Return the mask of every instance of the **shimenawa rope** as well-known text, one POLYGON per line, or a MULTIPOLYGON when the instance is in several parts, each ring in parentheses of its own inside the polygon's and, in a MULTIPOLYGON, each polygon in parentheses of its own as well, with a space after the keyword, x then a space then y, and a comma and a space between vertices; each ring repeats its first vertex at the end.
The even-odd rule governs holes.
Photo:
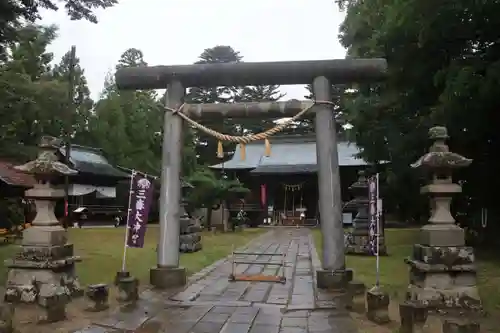
POLYGON ((178 115, 191 125, 205 133, 218 139, 218 143, 217 156, 222 159, 224 155, 223 152, 222 141, 234 142, 240 144, 241 155, 241 159, 244 160, 246 156, 245 145, 253 141, 264 140, 265 142, 265 156, 270 156, 271 151, 270 146, 269 137, 280 132, 292 123, 300 118, 313 108, 313 106, 320 104, 335 105, 330 101, 326 101, 319 100, 312 102, 314 103, 299 112, 294 116, 279 124, 263 132, 241 136, 236 136, 220 133, 201 124, 188 117, 182 110, 186 104, 182 104, 177 110, 166 106, 165 109, 178 115))

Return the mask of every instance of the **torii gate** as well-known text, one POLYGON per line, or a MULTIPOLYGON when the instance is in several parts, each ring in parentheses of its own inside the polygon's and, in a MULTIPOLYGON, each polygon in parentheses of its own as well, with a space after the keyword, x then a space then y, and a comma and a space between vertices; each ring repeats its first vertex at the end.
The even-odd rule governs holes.
MULTIPOLYGON (((175 112, 183 103, 186 88, 197 87, 268 85, 312 84, 315 99, 324 103, 314 105, 318 170, 320 221, 323 243, 322 270, 317 272, 317 284, 319 288, 342 287, 352 278, 352 271, 345 268, 344 237, 342 226, 342 212, 335 118, 331 106, 323 102, 331 100, 331 84, 358 82, 372 82, 382 80, 386 76, 387 64, 385 59, 338 59, 334 60, 240 63, 226 63, 122 68, 116 72, 116 83, 119 89, 167 89, 166 107, 163 140, 160 209, 160 234, 157 264, 150 272, 150 283, 157 288, 179 287, 186 283, 186 270, 179 266, 179 242, 181 191, 180 177, 181 167, 183 117, 175 112)), ((292 117, 303 109, 311 101, 303 102, 280 102, 184 105, 181 112, 191 119, 233 117, 292 117)))

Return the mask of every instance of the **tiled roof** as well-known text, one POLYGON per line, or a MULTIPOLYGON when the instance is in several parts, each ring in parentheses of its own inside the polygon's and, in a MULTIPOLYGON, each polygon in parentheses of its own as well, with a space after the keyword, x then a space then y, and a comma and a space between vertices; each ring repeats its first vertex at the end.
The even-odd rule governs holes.
MULTIPOLYGON (((239 144, 237 147, 232 159, 222 164, 218 164, 210 167, 216 169, 245 169, 252 170, 252 173, 309 173, 317 171, 316 147, 316 142, 314 137, 279 137, 271 139, 271 156, 264 156, 264 142, 251 143, 246 146, 246 156, 245 161, 241 159, 239 144)), ((362 166, 367 165, 367 162, 355 156, 360 152, 355 144, 347 142, 339 142, 338 146, 339 166, 362 166)))
MULTIPOLYGON (((108 160, 104 157, 103 153, 100 149, 75 145, 71 145, 70 160, 76 170, 83 173, 88 173, 97 175, 121 178, 129 178, 128 174, 119 170, 111 165, 108 160)), ((63 146, 60 151, 64 157, 65 155, 65 149, 63 146)))
POLYGON ((36 183, 35 178, 31 175, 23 173, 12 168, 23 163, 13 163, 4 161, 0 161, 0 180, 8 185, 13 186, 18 186, 22 187, 29 188, 33 187, 36 183))

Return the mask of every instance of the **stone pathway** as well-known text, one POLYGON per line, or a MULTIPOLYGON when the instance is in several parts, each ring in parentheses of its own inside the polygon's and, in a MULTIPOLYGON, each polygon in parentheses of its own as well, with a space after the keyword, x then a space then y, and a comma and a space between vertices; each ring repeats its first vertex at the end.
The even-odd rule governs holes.
MULTIPOLYGON (((187 288, 172 295, 152 290, 143 293, 137 305, 131 309, 122 309, 108 318, 74 333, 114 333, 123 332, 146 333, 279 333, 345 333, 358 332, 348 312, 340 306, 339 297, 315 288, 315 272, 321 266, 309 229, 275 228, 249 244, 244 251, 249 252, 286 253, 287 266, 285 272, 287 280, 285 284, 266 282, 230 282, 227 277, 231 272, 231 262, 226 258, 205 269, 192 277, 187 288)), ((270 265, 238 264, 236 268, 237 273, 256 274, 278 274, 279 267, 270 265)), ((277 262, 279 256, 254 256, 247 258, 261 262, 277 262)))

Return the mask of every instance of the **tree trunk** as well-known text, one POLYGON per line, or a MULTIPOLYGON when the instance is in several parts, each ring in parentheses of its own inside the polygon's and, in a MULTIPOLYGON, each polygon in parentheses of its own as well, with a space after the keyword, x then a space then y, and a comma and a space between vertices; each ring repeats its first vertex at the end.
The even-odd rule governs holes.
POLYGON ((211 225, 212 211, 213 210, 212 205, 209 205, 207 208, 206 224, 205 226, 208 231, 212 230, 211 229, 211 225))
POLYGON ((226 202, 224 201, 222 201, 222 203, 220 207, 221 211, 221 216, 223 227, 224 232, 227 232, 229 229, 228 223, 229 217, 229 215, 228 217, 225 210, 226 208, 226 202))

